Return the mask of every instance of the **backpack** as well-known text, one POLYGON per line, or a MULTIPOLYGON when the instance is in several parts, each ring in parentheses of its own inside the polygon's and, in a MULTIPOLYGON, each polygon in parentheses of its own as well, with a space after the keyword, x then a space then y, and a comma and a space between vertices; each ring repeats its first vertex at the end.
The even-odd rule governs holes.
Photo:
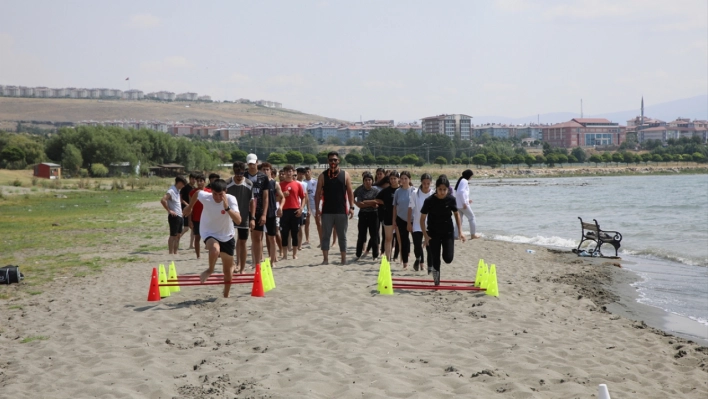
POLYGON ((0 284, 5 284, 18 283, 24 279, 24 275, 19 271, 19 266, 8 265, 0 268, 0 284))

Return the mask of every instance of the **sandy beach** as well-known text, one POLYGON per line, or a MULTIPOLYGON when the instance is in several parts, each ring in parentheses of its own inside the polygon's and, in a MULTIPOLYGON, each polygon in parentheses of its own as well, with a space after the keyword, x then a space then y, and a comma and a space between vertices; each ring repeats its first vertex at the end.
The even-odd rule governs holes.
MULTIPOLYGON (((148 240, 148 244, 166 247, 146 254, 147 261, 111 268, 83 278, 59 278, 49 284, 41 295, 18 295, 3 303, 0 327, 0 397, 15 398, 419 398, 484 397, 525 398, 596 398, 598 384, 607 383, 613 398, 704 398, 708 396, 708 348, 607 311, 607 306, 619 299, 610 286, 622 260, 579 258, 570 253, 486 239, 456 244, 454 263, 442 267, 442 279, 473 279, 479 258, 497 267, 500 296, 496 298, 473 292, 396 291, 394 296, 377 295, 376 284, 379 263, 368 259, 346 265, 320 266, 321 253, 314 245, 300 253, 299 259, 280 262, 274 272, 277 288, 262 298, 250 297, 250 286, 233 286, 231 299, 221 298, 221 286, 189 287, 158 302, 146 302, 152 267, 174 260, 179 274, 201 273, 207 263, 185 249, 174 259, 167 255, 165 223, 157 202, 143 208, 165 236, 148 240), (20 344, 21 339, 39 336, 46 338, 20 344)), ((95 249, 93 256, 120 257, 131 251, 118 244, 95 249)), ((400 264, 392 263, 393 276, 426 276, 423 272, 402 271, 400 264)), ((349 228, 349 257, 353 260, 356 230, 355 220, 349 228)), ((3 292, 22 289, 15 285, 0 287, 3 292)))

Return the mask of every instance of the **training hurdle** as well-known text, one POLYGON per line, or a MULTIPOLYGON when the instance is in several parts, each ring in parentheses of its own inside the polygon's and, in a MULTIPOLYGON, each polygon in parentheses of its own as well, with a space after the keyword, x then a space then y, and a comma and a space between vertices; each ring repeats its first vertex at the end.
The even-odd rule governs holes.
POLYGON ((148 301, 160 301, 161 298, 168 297, 172 294, 180 291, 180 287, 193 286, 220 285, 252 284, 251 296, 263 297, 266 292, 276 288, 269 257, 261 264, 257 264, 255 273, 249 274, 234 274, 230 283, 223 280, 224 274, 213 274, 209 276, 205 282, 201 282, 201 275, 178 275, 173 261, 171 262, 168 273, 165 272, 164 264, 160 264, 159 268, 153 268, 150 286, 148 296, 148 301))
POLYGON ((393 289, 408 290, 461 291, 483 291, 488 295, 498 297, 498 287, 496 275, 496 267, 493 263, 490 268, 481 258, 478 264, 477 274, 475 280, 440 280, 439 283, 456 284, 465 284, 463 285, 434 285, 434 281, 426 279, 412 278, 393 278, 390 269, 390 265, 384 255, 381 264, 377 284, 378 292, 383 295, 393 295, 393 289))

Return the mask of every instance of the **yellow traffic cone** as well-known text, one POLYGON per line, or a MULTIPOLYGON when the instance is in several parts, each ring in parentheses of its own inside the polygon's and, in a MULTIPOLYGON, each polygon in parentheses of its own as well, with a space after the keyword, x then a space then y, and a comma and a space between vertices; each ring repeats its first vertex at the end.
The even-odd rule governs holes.
POLYGON ((485 264, 483 260, 484 259, 480 259, 478 263, 478 264, 474 285, 476 287, 480 287, 482 282, 483 272, 483 268, 485 264))
POLYGON ((480 284, 480 288, 486 289, 488 287, 489 273, 489 265, 485 263, 482 268, 482 275, 480 284))
POLYGON ((379 294, 384 295, 393 295, 393 290, 392 285, 393 285, 391 272, 390 267, 390 263, 384 258, 382 260, 382 264, 379 276, 380 280, 378 286, 378 290, 379 294))
MULTIPOLYGON (((169 266, 168 276, 168 280, 177 280, 177 274, 175 265, 173 260, 169 266)), ((180 292, 180 287, 178 286, 172 286, 170 287, 166 287, 170 289, 170 293, 180 292)), ((175 284, 179 282, 175 281, 170 281, 170 283, 174 283, 175 284)))
POLYGON ((495 264, 492 264, 489 275, 487 279, 487 284, 486 295, 497 297, 499 296, 498 286, 496 272, 495 264))
POLYGON ((382 278, 384 274, 384 270, 386 265, 386 256, 382 255, 380 266, 380 268, 377 279, 377 289, 380 293, 381 292, 382 278))
POLYGON ((267 261, 268 266, 268 270, 269 278, 270 282, 269 283, 271 288, 269 289, 275 289, 276 287, 276 285, 274 279, 270 257, 267 261))
MULTIPOLYGON (((168 283, 164 265, 160 263, 159 268, 159 283, 160 285, 168 283)), ((170 295, 170 287, 162 286, 160 288, 160 297, 162 298, 171 296, 170 295)))
POLYGON ((264 293, 266 293, 274 288, 271 282, 272 270, 270 264, 270 260, 271 259, 267 258, 262 265, 261 269, 264 293))

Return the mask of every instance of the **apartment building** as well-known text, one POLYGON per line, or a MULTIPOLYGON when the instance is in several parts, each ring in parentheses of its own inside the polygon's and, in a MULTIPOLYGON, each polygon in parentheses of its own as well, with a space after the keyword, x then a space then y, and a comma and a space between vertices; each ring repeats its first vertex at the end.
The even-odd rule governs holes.
POLYGON ((422 130, 423 134, 443 134, 452 139, 457 137, 463 140, 470 140, 471 136, 471 116, 463 114, 442 114, 444 115, 433 116, 422 119, 422 130))

